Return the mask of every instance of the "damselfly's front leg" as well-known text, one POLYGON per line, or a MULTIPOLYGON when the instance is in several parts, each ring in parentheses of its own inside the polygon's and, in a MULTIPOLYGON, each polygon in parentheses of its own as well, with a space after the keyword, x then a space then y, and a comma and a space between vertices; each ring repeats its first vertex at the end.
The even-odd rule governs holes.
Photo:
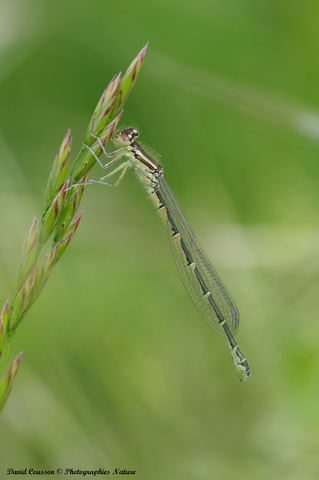
MULTIPOLYGON (((126 161, 128 162, 124 162, 116 168, 104 176, 97 180, 91 179, 86 182, 73 184, 70 188, 85 185, 96 183, 103 184, 109 186, 117 187, 123 178, 126 172, 129 165, 130 161, 126 161), (105 181, 108 177, 109 178, 121 170, 122 171, 118 179, 113 184, 105 181)), ((98 142, 103 152, 106 157, 112 159, 104 165, 91 147, 83 143, 83 146, 93 155, 95 159, 103 169, 107 169, 111 166, 117 161, 128 154, 126 146, 115 151, 110 153, 106 152, 105 148, 100 138, 95 135, 91 133, 91 136, 95 138, 98 142)))
POLYGON ((91 147, 83 143, 82 144, 86 149, 90 151, 90 152, 101 167, 101 168, 106 169, 110 167, 112 165, 118 160, 124 156, 127 155, 127 148, 123 147, 110 153, 106 152, 104 145, 100 138, 95 135, 91 133, 91 136, 95 138, 98 142, 101 148, 103 153, 106 157, 110 159, 110 161, 105 164, 103 164, 98 156, 91 147))

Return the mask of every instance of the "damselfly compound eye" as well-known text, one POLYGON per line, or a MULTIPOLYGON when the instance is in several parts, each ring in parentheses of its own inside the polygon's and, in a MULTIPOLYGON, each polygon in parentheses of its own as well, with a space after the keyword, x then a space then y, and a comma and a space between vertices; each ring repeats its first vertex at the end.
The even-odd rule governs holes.
POLYGON ((132 143, 133 139, 139 136, 139 133, 137 129, 133 127, 129 127, 124 129, 123 129, 116 134, 113 140, 113 143, 118 146, 127 146, 132 143))
POLYGON ((127 134, 131 139, 132 140, 138 137, 139 136, 139 132, 136 128, 132 127, 128 127, 130 128, 125 129, 127 133, 127 134))

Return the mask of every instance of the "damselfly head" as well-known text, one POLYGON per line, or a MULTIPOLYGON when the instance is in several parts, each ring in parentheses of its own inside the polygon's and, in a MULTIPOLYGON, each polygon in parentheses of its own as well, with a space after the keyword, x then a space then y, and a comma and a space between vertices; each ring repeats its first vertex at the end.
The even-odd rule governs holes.
POLYGON ((130 145, 133 141, 133 140, 139 136, 139 133, 137 129, 133 127, 129 127, 123 129, 117 133, 113 139, 113 143, 118 146, 126 146, 130 145))

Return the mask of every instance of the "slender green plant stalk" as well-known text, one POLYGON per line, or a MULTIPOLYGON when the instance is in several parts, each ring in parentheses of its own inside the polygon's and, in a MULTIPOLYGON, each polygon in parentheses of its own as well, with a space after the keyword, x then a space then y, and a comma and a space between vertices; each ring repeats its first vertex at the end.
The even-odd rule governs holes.
MULTIPOLYGON (((3 408, 9 395, 22 357, 22 352, 15 358, 6 372, 2 374, 10 356, 13 337, 24 316, 41 292, 54 266, 62 256, 75 233, 81 219, 83 212, 77 213, 84 191, 84 185, 80 185, 70 189, 71 185, 75 183, 84 183, 96 159, 84 145, 72 165, 70 177, 66 178, 71 150, 71 133, 68 129, 53 163, 45 190, 43 211, 40 219, 34 218, 24 241, 17 271, 17 282, 15 291, 12 297, 8 296, 0 315, 0 376, 0 412, 3 408), (42 249, 50 240, 50 244, 45 254, 42 249)), ((104 147, 114 133, 123 112, 122 108, 130 93, 136 81, 143 62, 147 47, 147 43, 133 61, 123 77, 119 74, 112 79, 102 95, 95 109, 89 124, 83 143, 91 147, 95 154, 99 156, 102 150, 100 142, 94 137, 99 137, 104 147)))

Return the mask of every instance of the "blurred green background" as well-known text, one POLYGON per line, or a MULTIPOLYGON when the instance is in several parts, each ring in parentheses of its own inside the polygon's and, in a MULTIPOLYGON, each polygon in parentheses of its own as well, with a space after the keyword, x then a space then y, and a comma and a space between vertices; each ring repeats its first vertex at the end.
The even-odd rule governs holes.
MULTIPOLYGON (((237 339, 252 367, 251 383, 238 382, 226 346, 203 322, 187 296, 175 270, 163 224, 139 183, 129 173, 117 190, 98 185, 87 187, 82 205, 86 212, 67 252, 56 267, 44 291, 22 323, 13 343, 13 354, 25 353, 10 397, 0 420, 1 479, 9 468, 135 469, 140 480, 318 479, 319 466, 318 372, 319 368, 319 173, 318 2, 230 0, 112 2, 104 0, 13 0, 0 2, 0 269, 1 303, 14 288, 16 268, 23 240, 33 217, 41 214, 43 191, 51 165, 67 128, 72 128, 74 160, 97 100, 113 75, 126 68, 146 42, 150 43, 140 77, 128 101, 121 124, 139 127, 142 141, 160 153, 167 177, 199 238, 238 305, 242 319, 237 339)), ((103 173, 96 167, 92 174, 96 179, 103 173)))

